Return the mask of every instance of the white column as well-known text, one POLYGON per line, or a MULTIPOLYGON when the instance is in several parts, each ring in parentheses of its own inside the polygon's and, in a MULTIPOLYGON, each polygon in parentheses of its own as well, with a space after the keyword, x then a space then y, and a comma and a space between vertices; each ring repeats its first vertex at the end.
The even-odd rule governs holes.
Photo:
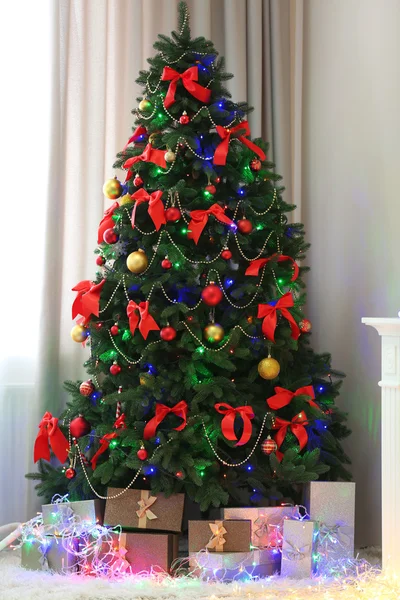
POLYGON ((400 318, 363 318, 362 323, 374 327, 382 338, 382 380, 378 383, 382 390, 382 419, 381 423, 382 441, 382 550, 383 568, 393 570, 400 574, 400 318))

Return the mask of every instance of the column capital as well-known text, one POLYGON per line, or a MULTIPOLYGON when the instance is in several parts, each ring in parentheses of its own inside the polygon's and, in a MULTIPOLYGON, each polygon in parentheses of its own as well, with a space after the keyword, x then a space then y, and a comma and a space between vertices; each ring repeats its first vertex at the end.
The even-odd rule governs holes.
POLYGON ((379 335, 384 336, 400 336, 400 318, 382 318, 376 317, 368 318, 370 317, 365 317, 361 319, 362 323, 372 327, 376 329, 379 335))

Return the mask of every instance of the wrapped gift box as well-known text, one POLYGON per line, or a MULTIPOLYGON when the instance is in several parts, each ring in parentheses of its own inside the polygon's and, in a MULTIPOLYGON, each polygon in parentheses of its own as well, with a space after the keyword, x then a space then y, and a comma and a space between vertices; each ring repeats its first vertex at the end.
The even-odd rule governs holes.
POLYGON ((104 510, 104 501, 98 499, 94 500, 87 500, 72 502, 64 502, 42 505, 43 524, 49 526, 48 531, 54 533, 70 520, 71 510, 73 515, 77 517, 78 522, 86 521, 93 524, 96 523, 103 524, 104 510))
MULTIPOLYGON (((175 494, 167 498, 161 494, 154 496, 147 490, 141 490, 129 489, 121 496, 117 498, 107 500, 106 505, 104 521, 106 525, 120 525, 124 528, 135 528, 153 530, 176 532, 181 532, 184 503, 184 494, 175 494)), ((108 488, 108 496, 116 495, 120 490, 117 488, 108 488)))
POLYGON ((198 552, 206 548, 210 552, 249 552, 251 543, 251 520, 224 520, 222 521, 189 521, 189 552, 198 552))
POLYGON ((229 552, 217 553, 201 552, 189 554, 189 565, 192 574, 204 580, 212 580, 228 582, 234 580, 253 578, 263 578, 271 576, 280 572, 281 562, 281 552, 277 549, 270 549, 266 550, 254 550, 250 552, 229 552))
POLYGON ((310 578, 315 570, 315 554, 317 542, 318 530, 318 524, 313 521, 288 520, 284 521, 282 550, 281 577, 304 578, 310 578))
POLYGON ((320 532, 318 540, 318 551, 333 558, 353 557, 354 553, 355 496, 355 482, 310 482, 305 488, 305 497, 304 502, 310 515, 311 519, 319 523, 320 532))
POLYGON ((282 545, 283 529, 283 520, 292 517, 296 507, 290 506, 283 506, 279 507, 259 507, 237 508, 222 508, 223 519, 238 519, 251 520, 252 524, 252 539, 251 541, 253 546, 259 548, 273 547, 282 545))
POLYGON ((21 566, 27 569, 34 570, 45 570, 49 569, 55 572, 64 573, 70 573, 77 570, 77 560, 74 554, 78 547, 76 538, 71 538, 62 542, 61 538, 57 538, 54 536, 48 536, 41 540, 36 539, 24 542, 21 548, 21 566))

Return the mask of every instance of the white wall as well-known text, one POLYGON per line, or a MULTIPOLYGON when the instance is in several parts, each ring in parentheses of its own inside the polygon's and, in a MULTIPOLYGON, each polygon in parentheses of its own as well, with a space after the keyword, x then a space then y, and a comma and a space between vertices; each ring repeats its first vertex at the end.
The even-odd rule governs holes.
POLYGON ((400 240, 400 0, 305 0, 304 31, 305 52, 304 56, 303 123, 303 219, 312 247, 307 262, 312 269, 308 279, 308 307, 313 326, 315 348, 331 350, 336 367, 347 373, 340 404, 350 412, 349 423, 354 433, 345 445, 353 461, 353 474, 358 486, 357 533, 359 544, 380 544, 380 392, 377 385, 380 375, 380 340, 376 332, 360 324, 361 316, 396 316, 400 306, 399 266, 400 240))

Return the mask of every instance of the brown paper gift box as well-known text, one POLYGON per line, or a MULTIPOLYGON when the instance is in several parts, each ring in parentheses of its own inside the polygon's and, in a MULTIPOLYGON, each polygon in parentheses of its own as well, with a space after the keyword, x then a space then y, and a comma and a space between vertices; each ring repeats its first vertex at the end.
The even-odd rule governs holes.
MULTIPOLYGON (((124 528, 179 532, 181 531, 184 505, 184 494, 176 494, 167 498, 161 494, 154 496, 149 490, 140 490, 130 489, 117 498, 107 500, 104 519, 104 524, 113 526, 120 525, 124 528)), ((112 496, 118 494, 121 490, 117 488, 108 488, 107 496, 112 496)))
POLYGON ((249 552, 251 543, 251 520, 225 520, 223 521, 189 521, 189 552, 198 552, 206 548, 211 552, 249 552))

